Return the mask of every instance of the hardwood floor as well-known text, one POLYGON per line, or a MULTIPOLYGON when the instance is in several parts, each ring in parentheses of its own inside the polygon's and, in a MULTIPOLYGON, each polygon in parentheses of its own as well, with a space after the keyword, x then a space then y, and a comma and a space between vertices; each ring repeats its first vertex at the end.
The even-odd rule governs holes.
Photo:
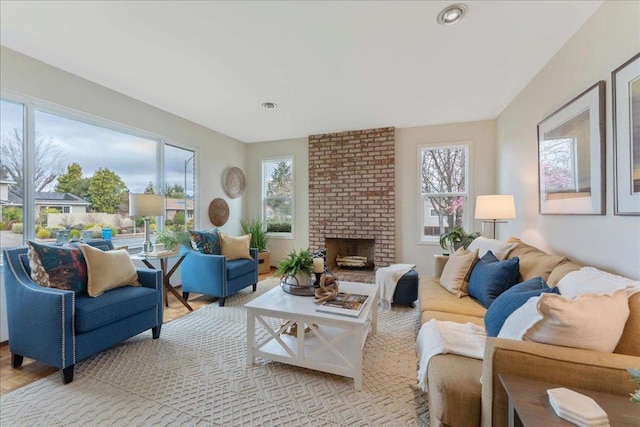
MULTIPOLYGON (((11 356, 8 345, 5 341, 0 347, 0 397, 12 391, 53 373, 59 370, 42 363, 25 357, 21 367, 14 369, 11 366, 11 356)), ((169 297, 169 307, 165 307, 164 314, 164 324, 190 313, 180 302, 171 295, 169 297)), ((213 298, 197 294, 191 294, 189 298, 189 304, 193 307, 194 311, 217 300, 213 298)), ((273 273, 274 269, 269 273, 259 275, 260 281, 273 277, 273 273)))

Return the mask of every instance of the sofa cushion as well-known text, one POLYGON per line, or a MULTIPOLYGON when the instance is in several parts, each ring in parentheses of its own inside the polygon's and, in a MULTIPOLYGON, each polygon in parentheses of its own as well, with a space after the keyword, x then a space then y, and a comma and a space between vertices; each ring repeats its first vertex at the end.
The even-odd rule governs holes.
POLYGON ((480 382, 483 361, 453 354, 441 354, 431 358, 428 367, 428 394, 431 422, 431 426, 479 426, 480 422, 481 400, 482 387, 480 382))
POLYGON ((105 291, 119 287, 128 285, 139 286, 137 272, 126 250, 120 250, 104 251, 85 244, 78 245, 86 261, 88 274, 88 278, 87 291, 90 297, 96 297, 102 295, 105 291))
POLYGON ((509 243, 494 239, 490 239, 483 236, 479 236, 471 242, 467 249, 471 251, 478 249, 478 257, 482 258, 487 252, 491 251, 498 260, 502 260, 506 258, 509 253, 517 244, 515 243, 509 243))
MULTIPOLYGON (((419 284, 419 300, 421 312, 430 311, 451 313, 466 316, 472 316, 482 319, 485 315, 487 309, 471 298, 467 297, 458 298, 441 286, 437 279, 425 278, 421 278, 419 284)), ((441 319, 445 321, 451 319, 441 319)))
POLYGON ((238 260, 227 261, 227 280, 232 280, 236 278, 240 277, 248 273, 255 271, 256 266, 255 260, 241 259, 236 259, 238 260))
POLYGON ((226 256, 228 261, 239 259, 252 259, 249 249, 250 247, 251 234, 247 234, 239 237, 235 237, 222 232, 220 232, 219 235, 222 255, 226 256))
POLYGON ((613 352, 620 339, 629 315, 628 297, 626 291, 620 290, 611 295, 584 294, 574 300, 568 299, 558 295, 546 294, 541 295, 537 308, 542 317, 539 321, 532 325, 524 335, 523 339, 549 344, 607 352, 613 352))
POLYGON ((508 238, 507 243, 517 243, 516 247, 509 252, 507 258, 519 257, 520 282, 525 281, 540 276, 546 281, 554 268, 567 259, 566 257, 550 255, 534 247, 527 244, 516 238, 508 238))
POLYGON ((529 298, 538 296, 543 293, 559 293, 557 288, 549 288, 540 276, 528 281, 522 282, 515 285, 508 289, 496 298, 488 309, 484 320, 486 332, 488 336, 497 336, 505 321, 512 313, 526 302, 529 298))
POLYGON ((75 305, 76 307, 75 324, 75 328, 78 333, 86 332, 128 317, 132 315, 154 307, 159 303, 158 298, 158 291, 152 288, 127 286, 107 291, 98 298, 92 298, 85 294, 76 297, 75 305))
POLYGON ((515 257, 504 261, 499 261, 490 250, 477 262, 471 273, 468 289, 469 295, 479 301, 484 307, 489 308, 492 302, 502 293, 518 282, 519 270, 519 258, 515 257))
POLYGON ((484 327, 484 321, 483 317, 474 316, 462 314, 452 313, 437 311, 421 311, 421 325, 433 319, 441 321, 449 321, 461 323, 472 323, 479 326, 484 327))
POLYGON ((441 285, 451 293, 459 297, 468 295, 468 282, 471 271, 477 259, 477 250, 470 252, 462 247, 449 256, 449 259, 444 267, 440 280, 441 285))
POLYGON ((29 261, 30 273, 32 280, 41 286, 67 290, 70 290, 77 294, 85 292, 87 287, 87 266, 82 252, 76 248, 47 245, 37 243, 31 241, 27 241, 28 250, 27 255, 29 261))
POLYGON ((558 282, 565 276, 570 272, 580 270, 582 266, 574 262, 567 259, 554 268, 546 281, 549 287, 557 286, 558 282))
POLYGON ((192 242, 195 246, 194 250, 195 249, 204 254, 220 255, 222 254, 221 249, 219 238, 218 230, 214 228, 211 232, 201 231, 190 231, 192 242))

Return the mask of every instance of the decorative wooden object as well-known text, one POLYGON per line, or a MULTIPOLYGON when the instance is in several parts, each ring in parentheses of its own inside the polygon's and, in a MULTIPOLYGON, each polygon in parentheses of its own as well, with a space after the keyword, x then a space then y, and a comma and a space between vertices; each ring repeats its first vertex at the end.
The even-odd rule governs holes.
POLYGON ((210 221, 213 225, 218 227, 224 225, 227 221, 229 217, 229 207, 227 203, 224 199, 220 198, 215 198, 209 205, 208 214, 210 221))

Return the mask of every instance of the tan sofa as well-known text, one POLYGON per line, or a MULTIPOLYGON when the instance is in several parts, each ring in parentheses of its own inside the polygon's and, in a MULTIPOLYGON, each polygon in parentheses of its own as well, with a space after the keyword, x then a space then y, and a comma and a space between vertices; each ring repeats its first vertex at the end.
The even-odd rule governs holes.
MULTIPOLYGON (((483 361, 452 354, 436 355, 429 362, 427 374, 431 427, 446 426, 507 426, 507 396, 500 382, 499 374, 508 374, 580 388, 624 395, 635 391, 626 368, 640 366, 640 292, 629 299, 631 313, 626 323, 623 335, 614 353, 607 353, 521 341, 488 338, 483 361)), ((486 309, 470 297, 458 298, 441 286, 438 279, 448 258, 439 255, 436 259, 436 278, 421 278, 419 286, 419 298, 422 324, 432 319, 474 323, 483 326, 486 309)), ((509 241, 517 244, 507 257, 519 257, 521 280, 542 276, 550 286, 555 286, 564 275, 582 267, 565 257, 549 255, 512 237, 509 241)))

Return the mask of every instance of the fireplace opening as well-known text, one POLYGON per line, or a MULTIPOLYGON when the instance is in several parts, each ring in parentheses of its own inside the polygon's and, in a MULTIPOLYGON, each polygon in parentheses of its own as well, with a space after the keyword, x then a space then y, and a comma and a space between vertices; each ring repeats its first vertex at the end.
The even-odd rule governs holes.
POLYGON ((334 270, 338 269, 357 270, 368 270, 373 271, 375 267, 375 239, 356 239, 334 238, 326 238, 325 243, 327 250, 327 263, 330 269, 334 270))

